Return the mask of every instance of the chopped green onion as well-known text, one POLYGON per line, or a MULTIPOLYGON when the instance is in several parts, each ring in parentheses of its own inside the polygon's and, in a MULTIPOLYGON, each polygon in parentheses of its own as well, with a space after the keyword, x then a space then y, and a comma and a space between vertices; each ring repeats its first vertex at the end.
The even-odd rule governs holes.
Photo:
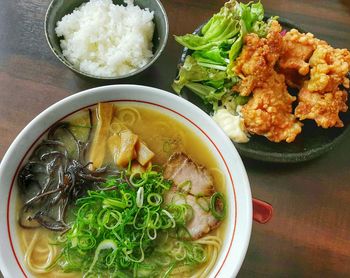
POLYGON ((203 196, 196 196, 196 202, 205 212, 209 212, 210 210, 210 206, 209 202, 207 198, 203 196))
MULTIPOLYGON (((152 167, 142 174, 136 174, 130 175, 126 172, 121 172, 118 176, 108 178, 106 184, 99 184, 100 189, 115 187, 115 190, 94 190, 88 191, 86 196, 77 200, 75 210, 75 217, 70 230, 58 238, 55 244, 62 245, 62 252, 54 261, 50 268, 57 266, 64 272, 80 271, 85 273, 84 277, 98 277, 102 275, 122 277, 134 276, 139 277, 160 276, 167 272, 169 276, 174 266, 184 266, 189 269, 204 262, 208 255, 205 248, 201 245, 192 241, 186 241, 182 239, 192 239, 186 225, 193 216, 193 208, 187 203, 177 205, 173 199, 170 203, 164 204, 164 196, 173 183, 164 179, 163 175, 152 167)), ((190 188, 191 182, 185 182, 184 187, 190 188)), ((179 193, 178 198, 184 199, 186 195, 179 193)))
POLYGON ((94 258, 91 264, 89 269, 85 275, 83 276, 86 276, 89 272, 90 274, 92 270, 96 263, 98 259, 99 253, 100 255, 101 250, 107 249, 111 249, 116 250, 117 248, 117 244, 112 240, 103 240, 98 246, 95 252, 94 258))
POLYGON ((118 211, 113 211, 109 213, 109 215, 108 219, 106 223, 104 223, 104 227, 107 229, 111 230, 116 228, 121 224, 122 220, 122 216, 120 212, 118 211), (110 224, 109 216, 110 218, 111 216, 112 222, 111 220, 112 224, 110 224), (115 223, 113 224, 113 219, 114 221, 115 223))
POLYGON ((147 182, 147 179, 144 179, 141 173, 137 172, 136 172, 132 174, 131 174, 129 179, 131 184, 135 187, 140 187, 147 182))
POLYGON ((147 234, 150 239, 153 240, 157 237, 157 230, 153 228, 151 229, 147 229, 147 234))
POLYGON ((111 207, 121 208, 123 209, 127 207, 128 207, 128 203, 123 202, 115 199, 109 198, 103 200, 103 206, 104 208, 111 207))
POLYGON ((81 236, 80 236, 77 243, 78 247, 82 250, 89 250, 93 248, 96 244, 96 240, 95 239, 92 235, 86 234, 81 236))
POLYGON ((210 201, 210 210, 212 214, 215 218, 219 220, 223 220, 226 214, 226 204, 223 196, 220 192, 216 192, 211 196, 210 201), (222 209, 221 211, 217 210, 217 201, 220 201, 222 205, 222 209))
POLYGON ((167 210, 163 209, 162 212, 168 216, 172 224, 171 228, 172 227, 173 229, 176 225, 176 223, 172 214, 170 214, 167 210))
POLYGON ((187 180, 183 182, 177 186, 179 190, 184 192, 189 193, 191 191, 192 187, 192 182, 189 180, 187 180))
POLYGON ((140 208, 143 206, 144 190, 144 188, 142 187, 140 187, 137 192, 136 203, 137 207, 140 208))
POLYGON ((157 193, 150 193, 147 197, 147 201, 149 205, 154 206, 156 206, 160 205, 163 201, 163 199, 161 195, 157 193))

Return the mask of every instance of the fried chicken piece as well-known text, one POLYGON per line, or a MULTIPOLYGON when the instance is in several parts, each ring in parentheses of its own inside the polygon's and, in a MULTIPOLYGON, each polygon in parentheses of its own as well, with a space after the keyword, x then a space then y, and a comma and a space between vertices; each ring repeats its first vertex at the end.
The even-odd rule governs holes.
POLYGON ((314 35, 310 33, 300 33, 297 29, 292 29, 283 37, 282 50, 281 57, 278 64, 279 68, 279 72, 285 75, 287 84, 292 87, 297 88, 301 88, 306 75, 310 72, 309 60, 318 45, 323 45, 327 43, 314 37, 314 35))
POLYGON ((318 45, 316 49, 310 59, 310 66, 312 67, 310 73, 310 80, 306 82, 306 89, 311 92, 319 92, 321 93, 330 92, 334 93, 337 89, 341 83, 345 88, 349 88, 349 80, 346 76, 350 69, 350 52, 346 49, 335 49, 328 45, 318 45))
POLYGON ((251 133, 265 136, 270 140, 276 142, 285 141, 290 142, 294 141, 296 136, 300 133, 302 124, 298 121, 292 113, 292 103, 296 98, 288 94, 284 76, 275 72, 274 67, 280 56, 282 49, 282 44, 281 27, 277 21, 272 21, 269 32, 266 38, 260 38, 255 34, 248 34, 245 38, 244 47, 238 59, 234 70, 242 80, 240 84, 233 88, 242 95, 246 96, 252 93, 252 97, 242 109, 242 114, 246 128, 251 133))
POLYGON ((296 70, 299 74, 304 76, 309 73, 309 66, 308 61, 312 55, 320 41, 316 38, 310 33, 301 33, 295 29, 291 29, 283 38, 282 51, 281 58, 279 62, 280 69, 289 69, 296 70))
POLYGON ((295 111, 295 115, 301 120, 307 119, 311 119, 315 120, 317 125, 324 128, 337 127, 343 127, 343 123, 339 117, 339 112, 346 112, 348 108, 346 104, 347 98, 347 92, 339 89, 342 84, 345 88, 349 88, 349 79, 346 77, 350 69, 350 52, 346 49, 336 49, 327 44, 319 43, 309 60, 310 72, 310 80, 305 81, 298 95, 299 103, 295 111))
POLYGON ((342 127, 344 126, 342 121, 339 117, 339 112, 345 112, 349 109, 346 103, 348 98, 347 92, 338 88, 332 92, 322 94, 317 92, 311 92, 305 88, 302 88, 298 95, 299 103, 295 110, 295 115, 301 120, 308 119, 312 119, 316 121, 317 125, 323 128, 336 127, 342 127))
POLYGON ((270 75, 276 63, 279 58, 282 47, 282 37, 280 34, 282 28, 277 21, 271 21, 269 31, 266 38, 259 38, 257 34, 252 33, 245 36, 243 49, 240 55, 237 59, 234 70, 235 72, 242 80, 239 85, 235 86, 234 90, 238 91, 242 96, 247 96, 257 87, 261 86, 270 75))
POLYGON ((292 113, 292 103, 296 98, 290 95, 285 84, 285 79, 283 75, 273 72, 271 76, 266 80, 264 86, 254 89, 252 98, 248 102, 242 109, 242 114, 246 128, 251 133, 265 136, 271 141, 276 142, 285 141, 289 143, 295 140, 296 136, 301 132, 301 124, 292 113))

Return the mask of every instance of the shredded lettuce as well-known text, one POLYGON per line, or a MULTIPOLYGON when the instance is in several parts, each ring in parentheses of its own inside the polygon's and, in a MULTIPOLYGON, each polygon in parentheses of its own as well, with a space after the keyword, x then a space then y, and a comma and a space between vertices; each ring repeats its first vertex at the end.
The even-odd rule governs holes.
POLYGON ((264 22, 264 10, 263 6, 260 2, 239 3, 234 0, 229 0, 221 9, 218 13, 214 14, 206 24, 202 28, 200 34, 187 34, 183 36, 175 36, 176 41, 189 49, 190 53, 186 58, 172 87, 176 93, 180 94, 183 88, 186 87, 201 98, 204 102, 212 105, 214 111, 218 108, 221 103, 223 97, 234 93, 232 87, 240 81, 239 77, 235 75, 233 70, 236 59, 241 52, 245 35, 249 33, 255 33, 261 37, 266 37, 268 29, 268 23, 264 22))
POLYGON ((248 96, 241 96, 237 93, 232 93, 234 94, 226 95, 221 99, 222 104, 222 108, 223 107, 228 110, 231 114, 235 115, 237 114, 236 112, 237 106, 241 105, 241 106, 246 104, 248 102, 249 98, 248 96))

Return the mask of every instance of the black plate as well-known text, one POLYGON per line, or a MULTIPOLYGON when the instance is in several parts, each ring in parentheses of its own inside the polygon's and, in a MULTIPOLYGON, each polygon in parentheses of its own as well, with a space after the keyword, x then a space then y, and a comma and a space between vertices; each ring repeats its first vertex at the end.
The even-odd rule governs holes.
MULTIPOLYGON (((308 120, 303 121, 302 133, 297 136, 295 141, 291 143, 282 142, 280 143, 274 143, 262 136, 252 135, 249 142, 245 143, 234 143, 239 153, 243 156, 258 160, 283 163, 292 163, 305 161, 313 159, 329 151, 343 138, 348 135, 349 131, 350 117, 350 113, 340 113, 340 117, 344 124, 344 128, 336 128, 324 129, 317 126, 314 121, 308 120)), ((201 99, 187 89, 185 87, 182 92, 182 97, 183 97, 202 109, 208 114, 212 112, 211 107, 204 105, 201 99)), ((295 28, 302 32, 306 32, 288 20, 280 18, 278 20, 284 29, 290 29, 295 28)), ((183 63, 187 55, 191 54, 191 50, 184 48, 180 60, 180 65, 183 63)), ((204 24, 194 31, 194 34, 198 34, 204 24)), ((347 105, 350 106, 348 100, 347 105)))

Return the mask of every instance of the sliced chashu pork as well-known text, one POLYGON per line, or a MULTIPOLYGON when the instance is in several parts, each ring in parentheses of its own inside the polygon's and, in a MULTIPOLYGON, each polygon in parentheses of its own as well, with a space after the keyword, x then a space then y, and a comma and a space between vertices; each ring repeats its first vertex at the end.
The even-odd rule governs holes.
MULTIPOLYGON (((200 206, 196 197, 189 194, 188 195, 184 195, 176 191, 171 191, 167 193, 165 199, 165 203, 169 204, 171 203, 179 205, 183 204, 187 204, 192 207, 193 213, 193 217, 186 223, 186 227, 193 240, 200 238, 212 230, 219 226, 220 222, 212 215, 210 211, 206 211, 200 206)), ((210 197, 201 197, 206 199, 206 203, 210 201, 210 197)))
POLYGON ((165 166, 164 175, 165 178, 173 181, 175 186, 179 189, 185 184, 188 183, 190 184, 187 191, 191 194, 197 196, 208 196, 212 195, 215 191, 213 184, 214 184, 213 178, 205 167, 195 164, 185 153, 175 152, 169 159, 165 166))
POLYGON ((207 211, 200 206, 197 197, 201 196, 209 205, 211 195, 215 193, 214 182, 213 178, 205 167, 198 165, 194 162, 184 153, 174 153, 169 159, 165 166, 164 173, 165 178, 173 181, 174 185, 165 197, 165 203, 168 204, 173 203, 178 205, 186 203, 192 207, 193 211, 193 217, 186 223, 186 227, 192 238, 193 239, 197 239, 208 233, 219 225, 220 221, 214 217, 210 211, 207 211), (186 190, 187 194, 178 194, 184 191, 182 186, 189 183, 190 181, 190 187, 186 186, 186 190))

